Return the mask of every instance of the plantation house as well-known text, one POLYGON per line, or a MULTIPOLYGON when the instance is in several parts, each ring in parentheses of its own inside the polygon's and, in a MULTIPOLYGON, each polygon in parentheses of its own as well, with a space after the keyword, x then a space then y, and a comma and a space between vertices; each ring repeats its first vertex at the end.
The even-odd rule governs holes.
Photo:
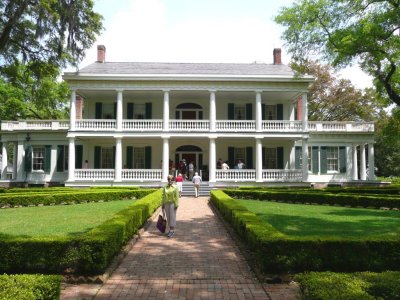
POLYGON ((273 53, 273 64, 189 63, 155 63, 109 62, 105 61, 106 51, 105 46, 98 46, 98 61, 76 72, 65 73, 63 78, 71 87, 70 120, 37 120, 1 121, 2 156, 1 185, 36 184, 63 184, 67 186, 110 185, 158 185, 165 181, 168 174, 176 172, 174 166, 184 159, 192 163, 209 185, 272 184, 350 183, 374 180, 374 123, 356 122, 312 122, 307 120, 307 91, 314 78, 310 76, 298 76, 288 66, 281 64, 281 49, 275 49, 273 53), (229 171, 217 168, 217 162, 220 158, 230 166, 229 171), (234 167, 240 159, 244 164, 243 170, 234 167))

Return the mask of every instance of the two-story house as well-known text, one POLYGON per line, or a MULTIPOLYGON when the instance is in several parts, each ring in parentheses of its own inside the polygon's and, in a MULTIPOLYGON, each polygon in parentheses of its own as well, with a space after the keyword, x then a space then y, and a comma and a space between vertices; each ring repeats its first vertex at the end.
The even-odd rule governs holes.
POLYGON ((374 180, 374 125, 370 123, 348 122, 312 122, 307 120, 307 91, 314 78, 310 76, 300 76, 281 62, 281 49, 273 49, 273 64, 183 63, 106 62, 106 47, 98 45, 96 62, 76 72, 65 73, 63 78, 71 88, 70 120, 37 120, 1 121, 2 158, 1 181, 3 185, 34 184, 64 184, 68 186, 107 185, 151 185, 164 183, 168 174, 178 172, 180 161, 192 162, 195 168, 211 186, 219 184, 249 184, 333 182, 337 183, 374 180), (220 169, 220 161, 226 161, 230 169, 220 169), (6 167, 12 155, 12 172, 6 167), (236 167, 239 160, 244 164, 243 168, 236 167))

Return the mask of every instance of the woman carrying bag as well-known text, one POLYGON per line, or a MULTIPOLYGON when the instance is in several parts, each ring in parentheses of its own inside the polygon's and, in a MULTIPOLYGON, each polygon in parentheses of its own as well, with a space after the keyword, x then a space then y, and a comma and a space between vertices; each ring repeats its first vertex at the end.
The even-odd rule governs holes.
POLYGON ((176 225, 176 215, 177 209, 179 205, 179 190, 177 185, 173 184, 173 176, 169 175, 167 178, 168 183, 164 186, 163 190, 162 203, 162 209, 165 210, 166 215, 167 219, 167 223, 170 229, 167 235, 170 239, 174 234, 174 229, 176 225))

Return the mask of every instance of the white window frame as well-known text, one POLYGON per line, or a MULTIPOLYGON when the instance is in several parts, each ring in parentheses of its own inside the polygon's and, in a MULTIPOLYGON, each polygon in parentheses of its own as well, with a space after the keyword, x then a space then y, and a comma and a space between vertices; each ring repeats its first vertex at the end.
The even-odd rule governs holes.
POLYGON ((330 146, 326 147, 326 153, 327 171, 329 173, 339 173, 339 147, 335 146, 330 146), (335 166, 336 166, 336 168, 332 168, 335 166))
POLYGON ((144 169, 145 167, 145 148, 143 147, 134 147, 133 150, 133 168, 136 169, 144 169))
POLYGON ((32 171, 38 172, 36 171, 43 171, 44 173, 45 157, 45 146, 32 146, 32 171))
POLYGON ((264 119, 267 120, 277 120, 277 106, 275 105, 265 105, 265 114, 264 119), (271 115, 271 118, 268 116, 271 115))
POLYGON ((111 169, 115 168, 112 166, 114 165, 113 160, 113 147, 101 147, 101 165, 103 169, 111 169))

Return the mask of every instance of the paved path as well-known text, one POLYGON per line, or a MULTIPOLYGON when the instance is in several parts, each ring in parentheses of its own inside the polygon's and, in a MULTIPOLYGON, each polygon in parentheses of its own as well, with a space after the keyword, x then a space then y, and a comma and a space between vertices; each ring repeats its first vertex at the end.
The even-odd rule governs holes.
POLYGON ((104 285, 91 285, 71 286, 63 291, 61 299, 65 300, 80 299, 92 299, 95 294, 95 300, 116 299, 183 299, 227 299, 292 300, 296 299, 297 290, 295 286, 284 284, 274 285, 260 284, 249 268, 238 247, 229 234, 221 221, 213 212, 208 203, 208 198, 204 197, 195 198, 183 197, 177 215, 177 226, 175 236, 170 239, 160 234, 155 227, 155 220, 148 228, 132 248, 119 266, 104 285))

